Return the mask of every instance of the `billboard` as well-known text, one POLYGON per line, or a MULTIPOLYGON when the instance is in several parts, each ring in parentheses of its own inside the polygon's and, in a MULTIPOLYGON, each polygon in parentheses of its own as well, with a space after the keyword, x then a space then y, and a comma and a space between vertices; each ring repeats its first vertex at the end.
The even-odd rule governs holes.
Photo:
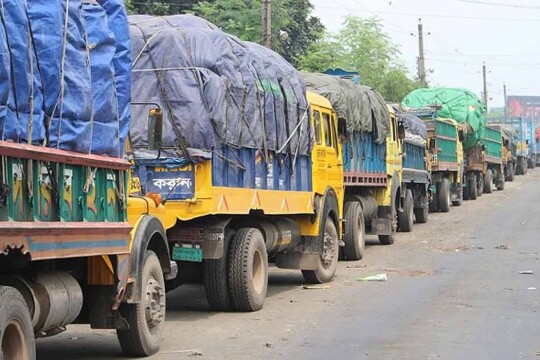
POLYGON ((507 96, 506 102, 507 112, 507 116, 515 118, 519 118, 520 116, 524 120, 534 120, 534 122, 540 122, 540 96, 507 96))

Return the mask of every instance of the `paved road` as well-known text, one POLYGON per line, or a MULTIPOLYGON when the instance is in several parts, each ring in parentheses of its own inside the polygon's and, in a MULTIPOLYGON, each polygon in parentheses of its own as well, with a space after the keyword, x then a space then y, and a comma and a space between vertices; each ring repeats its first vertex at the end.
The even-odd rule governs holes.
MULTIPOLYGON (((317 290, 301 290, 302 278, 297 272, 272 269, 268 299, 263 310, 256 313, 217 313, 208 311, 201 287, 185 287, 169 294, 166 330, 161 352, 152 359, 208 358, 219 359, 404 359, 540 359, 540 169, 509 183, 505 191, 483 196, 474 202, 467 202, 460 208, 452 208, 451 214, 430 214, 429 224, 415 225, 413 233, 401 234, 397 243, 390 247, 379 246, 374 238, 363 261, 340 263, 337 277, 329 288, 317 290), (359 282, 357 278, 385 272, 389 278, 387 282, 359 282), (533 270, 535 275, 521 275, 521 270, 533 270)), ((93 331, 83 326, 72 326, 67 332, 52 338, 38 340, 38 359, 112 359, 122 357, 113 331, 93 331)))

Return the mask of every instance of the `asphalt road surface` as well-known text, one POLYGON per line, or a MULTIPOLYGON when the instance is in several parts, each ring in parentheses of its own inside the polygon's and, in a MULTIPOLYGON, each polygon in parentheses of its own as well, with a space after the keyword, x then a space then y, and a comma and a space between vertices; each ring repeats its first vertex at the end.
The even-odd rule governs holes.
MULTIPOLYGON (((387 247, 379 246, 375 238, 371 239, 364 260, 357 262, 341 262, 334 282, 324 289, 302 289, 303 280, 299 272, 271 269, 269 292, 263 311, 253 313, 229 313, 209 312, 202 287, 186 286, 169 294, 167 317, 161 352, 151 359, 207 358, 212 359, 535 359, 540 359, 540 172, 536 169, 508 184, 506 190, 484 195, 477 200, 465 202, 461 208, 452 207, 450 214, 431 214, 427 224, 415 225, 412 233, 401 233, 395 245, 387 247), (359 277, 387 273, 387 282, 360 282, 359 277), (535 274, 519 274, 530 270, 535 274)), ((111 359, 122 358, 114 331, 95 331, 77 324, 58 336, 37 341, 37 359, 111 359)))

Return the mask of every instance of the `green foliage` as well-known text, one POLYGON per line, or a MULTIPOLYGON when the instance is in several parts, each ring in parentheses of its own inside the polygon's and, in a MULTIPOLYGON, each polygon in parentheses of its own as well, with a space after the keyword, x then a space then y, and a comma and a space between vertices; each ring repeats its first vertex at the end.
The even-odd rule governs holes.
POLYGON ((309 45, 305 54, 299 57, 297 64, 300 69, 310 72, 321 72, 333 67, 336 67, 337 62, 341 54, 341 49, 337 41, 329 34, 325 34, 323 37, 315 41, 309 45))
POLYGON ((399 102, 411 91, 419 87, 419 83, 409 77, 407 70, 399 59, 400 53, 399 49, 391 40, 378 20, 372 19, 365 19, 354 16, 347 16, 342 29, 335 35, 327 35, 322 39, 312 44, 305 55, 300 58, 298 63, 303 70, 310 71, 323 71, 329 68, 340 68, 350 71, 356 71, 360 73, 362 83, 371 86, 381 93, 387 101, 399 102))
MULTIPOLYGON (((203 1, 197 4, 193 9, 196 14, 212 22, 226 32, 237 36, 241 39, 258 43, 262 43, 262 5, 260 0, 221 0, 216 2, 210 1, 203 1)), ((279 30, 288 25, 290 21, 286 9, 287 0, 274 0, 272 3, 272 11, 273 43, 278 48, 280 44, 274 40, 279 36, 279 30)))
MULTIPOLYGON (((313 8, 310 0, 272 0, 272 48, 295 66, 300 55, 305 53, 310 45, 322 36, 325 29, 319 19, 310 15, 313 8), (280 37, 280 32, 287 32, 288 39, 284 39, 280 37)), ((241 39, 258 43, 262 43, 262 7, 261 0, 222 0, 218 1, 202 1, 193 7, 194 13, 212 22, 225 31, 237 36, 241 39)))
POLYGON ((184 13, 192 9, 197 0, 187 2, 180 0, 158 0, 160 1, 152 0, 125 0, 126 6, 129 14, 146 14, 162 16, 167 15, 171 15, 184 13))

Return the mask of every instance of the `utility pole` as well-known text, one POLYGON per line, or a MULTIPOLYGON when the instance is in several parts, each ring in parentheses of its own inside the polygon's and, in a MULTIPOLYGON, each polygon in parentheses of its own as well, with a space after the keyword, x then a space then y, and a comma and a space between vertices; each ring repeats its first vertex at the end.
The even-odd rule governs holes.
POLYGON ((503 83, 503 87, 504 103, 504 123, 508 122, 507 121, 507 92, 506 85, 507 84, 503 83))
POLYGON ((418 70, 418 74, 420 82, 420 83, 423 87, 427 87, 426 76, 425 67, 424 48, 423 25, 421 22, 421 19, 419 19, 418 30, 419 47, 418 70))
POLYGON ((271 7, 271 0, 262 0, 262 19, 263 41, 263 45, 268 48, 271 48, 272 38, 272 30, 271 7))
POLYGON ((482 69, 483 75, 483 100, 486 107, 487 110, 488 104, 488 97, 487 88, 486 69, 486 65, 484 61, 482 69))

